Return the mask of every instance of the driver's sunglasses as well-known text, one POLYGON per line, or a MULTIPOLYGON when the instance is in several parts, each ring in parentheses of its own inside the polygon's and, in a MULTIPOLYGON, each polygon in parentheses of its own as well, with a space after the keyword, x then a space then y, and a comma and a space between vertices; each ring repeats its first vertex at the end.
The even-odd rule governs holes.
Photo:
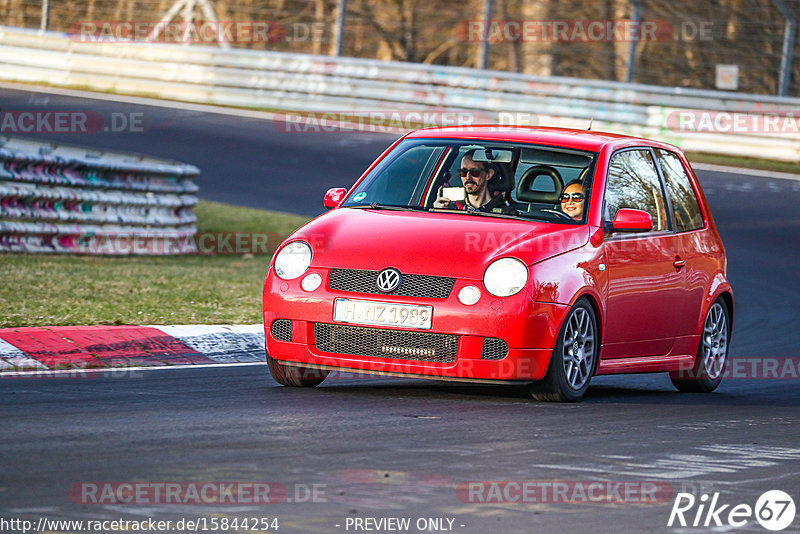
POLYGON ((473 167, 471 168, 461 168, 458 170, 460 177, 466 177, 468 173, 473 177, 478 178, 484 171, 484 169, 479 167, 473 167))
POLYGON ((575 202, 583 202, 584 198, 584 193, 576 193, 568 194, 566 193, 561 195, 561 202, 568 202, 570 199, 575 202))

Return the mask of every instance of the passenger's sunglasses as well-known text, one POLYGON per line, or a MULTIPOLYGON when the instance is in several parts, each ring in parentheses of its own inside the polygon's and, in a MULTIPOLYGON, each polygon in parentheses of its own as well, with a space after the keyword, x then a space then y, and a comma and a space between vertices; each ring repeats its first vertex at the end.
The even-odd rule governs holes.
POLYGON ((584 198, 584 193, 578 193, 566 194, 566 193, 561 195, 561 201, 562 203, 570 201, 570 199, 575 202, 583 202, 584 198))
POLYGON ((471 168, 461 168, 457 171, 461 177, 466 177, 468 173, 473 177, 478 178, 484 171, 484 169, 479 167, 473 167, 471 168))

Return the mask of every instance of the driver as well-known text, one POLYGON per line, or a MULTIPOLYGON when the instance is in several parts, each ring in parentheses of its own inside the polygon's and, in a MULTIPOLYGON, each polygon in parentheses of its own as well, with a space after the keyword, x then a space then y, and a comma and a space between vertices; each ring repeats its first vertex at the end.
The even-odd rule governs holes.
POLYGON ((496 208, 502 208, 508 206, 502 195, 491 196, 488 187, 488 183, 495 174, 495 170, 488 167, 487 162, 475 162, 472 157, 476 150, 469 150, 462 158, 459 173, 467 194, 464 201, 452 201, 443 196, 443 186, 439 188, 433 207, 440 208, 466 210, 475 210, 485 212, 491 212, 496 208))
POLYGON ((562 211, 576 220, 581 220, 583 214, 584 208, 585 192, 581 180, 573 180, 564 187, 560 200, 560 206, 562 211))

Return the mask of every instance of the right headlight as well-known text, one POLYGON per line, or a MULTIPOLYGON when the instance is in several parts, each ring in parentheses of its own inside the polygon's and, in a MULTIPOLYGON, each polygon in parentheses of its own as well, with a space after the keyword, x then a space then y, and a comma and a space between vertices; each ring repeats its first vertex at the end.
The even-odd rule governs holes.
POLYGON ((287 280, 293 279, 299 277, 307 270, 311 263, 312 253, 310 245, 303 241, 294 241, 282 248, 277 255, 274 264, 274 268, 276 275, 280 278, 287 280))
POLYGON ((513 258, 502 258, 495 261, 486 269, 483 280, 486 290, 494 296, 503 297, 514 295, 524 288, 527 282, 528 276, 528 270, 525 264, 518 260, 513 258))

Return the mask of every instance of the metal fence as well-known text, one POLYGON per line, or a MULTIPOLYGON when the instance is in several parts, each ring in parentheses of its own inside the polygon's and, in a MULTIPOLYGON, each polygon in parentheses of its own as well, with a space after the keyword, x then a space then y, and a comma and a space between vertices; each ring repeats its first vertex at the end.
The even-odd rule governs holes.
POLYGON ((367 123, 398 116, 401 131, 420 125, 403 120, 419 111, 465 111, 458 122, 506 124, 523 123, 586 128, 592 121, 594 129, 660 138, 693 151, 735 155, 748 155, 800 162, 800 99, 554 77, 540 77, 506 72, 369 60, 210 47, 149 44, 78 42, 63 34, 0 27, 0 79, 47 83, 213 104, 296 111, 287 124, 303 127, 351 116, 367 116, 367 123))
POLYGON ((151 29, 161 27, 156 40, 178 43, 209 44, 242 48, 491 69, 540 76, 559 76, 702 89, 723 88, 745 93, 800 96, 800 42, 797 37, 797 22, 800 17, 800 0, 719 0, 700 2, 685 0, 441 0, 435 3, 422 0, 271 0, 230 2, 223 0, 0 0, 0 25, 66 31, 75 39, 99 38, 141 42, 151 39, 151 29), (170 22, 178 31, 164 31, 170 22), (131 23, 143 29, 134 34, 131 23), (195 25, 199 31, 186 31, 195 25))
POLYGON ((196 252, 194 237, 196 218, 191 209, 197 203, 195 177, 199 172, 194 166, 141 157, 4 137, 0 137, 0 251, 74 253, 112 255, 140 255, 183 254, 196 252))

